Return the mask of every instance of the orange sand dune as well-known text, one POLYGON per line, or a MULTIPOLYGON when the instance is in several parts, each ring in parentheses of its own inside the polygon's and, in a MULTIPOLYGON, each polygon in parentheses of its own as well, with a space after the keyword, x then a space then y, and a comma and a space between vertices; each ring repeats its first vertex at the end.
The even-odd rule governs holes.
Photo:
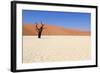
MULTIPOLYGON (((88 35, 89 37, 90 33, 91 32, 86 32, 78 30, 70 29, 65 28, 56 26, 49 25, 45 24, 47 25, 44 25, 44 31, 43 29, 42 35, 70 35, 83 36, 88 35)), ((29 35, 27 36, 37 35, 36 26, 37 25, 27 24, 23 24, 22 29, 23 27, 23 35, 29 35)))

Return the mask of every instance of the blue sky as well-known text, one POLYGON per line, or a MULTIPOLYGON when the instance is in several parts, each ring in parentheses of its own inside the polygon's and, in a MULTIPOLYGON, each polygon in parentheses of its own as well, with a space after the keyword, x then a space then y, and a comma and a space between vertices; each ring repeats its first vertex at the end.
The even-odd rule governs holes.
POLYGON ((72 12, 60 12, 48 11, 44 11, 30 10, 23 10, 22 13, 22 20, 23 24, 33 24, 37 22, 37 23, 41 23, 41 21, 46 24, 58 26, 71 29, 75 29, 83 31, 90 31, 91 27, 91 20, 90 22, 91 18, 91 14, 90 13, 86 13, 72 12))

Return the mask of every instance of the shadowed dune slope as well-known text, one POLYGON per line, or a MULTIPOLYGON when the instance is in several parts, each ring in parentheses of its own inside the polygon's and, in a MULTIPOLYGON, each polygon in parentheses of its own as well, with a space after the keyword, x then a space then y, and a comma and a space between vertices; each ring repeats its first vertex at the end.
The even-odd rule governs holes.
MULTIPOLYGON (((90 32, 87 32, 73 29, 69 29, 61 27, 49 25, 45 24, 44 27, 42 34, 43 35, 69 35, 82 36, 89 36, 90 34, 90 32)), ((37 35, 36 25, 34 24, 23 24, 22 27, 23 31, 22 29, 23 32, 22 33, 23 35, 30 36, 37 35)), ((40 25, 37 26, 40 27, 40 25)))

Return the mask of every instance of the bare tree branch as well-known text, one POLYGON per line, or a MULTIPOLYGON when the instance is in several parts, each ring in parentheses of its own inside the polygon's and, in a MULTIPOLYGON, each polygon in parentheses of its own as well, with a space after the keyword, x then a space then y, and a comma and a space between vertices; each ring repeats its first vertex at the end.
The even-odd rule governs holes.
POLYGON ((36 25, 36 29, 40 30, 39 29, 37 25, 39 24, 35 23, 36 25))
POLYGON ((36 23, 35 22, 36 26, 36 29, 38 33, 38 38, 41 38, 41 35, 44 28, 44 25, 41 21, 41 27, 38 28, 38 24, 36 23))

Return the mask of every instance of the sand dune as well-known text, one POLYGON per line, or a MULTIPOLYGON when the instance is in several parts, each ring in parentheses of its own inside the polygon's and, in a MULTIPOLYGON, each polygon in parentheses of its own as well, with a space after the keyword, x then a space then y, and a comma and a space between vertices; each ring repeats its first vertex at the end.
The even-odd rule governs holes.
MULTIPOLYGON (((44 25, 44 29, 42 33, 42 35, 74 35, 79 36, 90 35, 90 32, 86 32, 78 30, 70 29, 68 29, 61 27, 49 25, 45 24, 47 25, 44 25)), ((25 36, 29 35, 27 36, 37 35, 36 26, 37 25, 29 24, 23 24, 22 29, 23 27, 23 35, 27 35, 25 36)))

